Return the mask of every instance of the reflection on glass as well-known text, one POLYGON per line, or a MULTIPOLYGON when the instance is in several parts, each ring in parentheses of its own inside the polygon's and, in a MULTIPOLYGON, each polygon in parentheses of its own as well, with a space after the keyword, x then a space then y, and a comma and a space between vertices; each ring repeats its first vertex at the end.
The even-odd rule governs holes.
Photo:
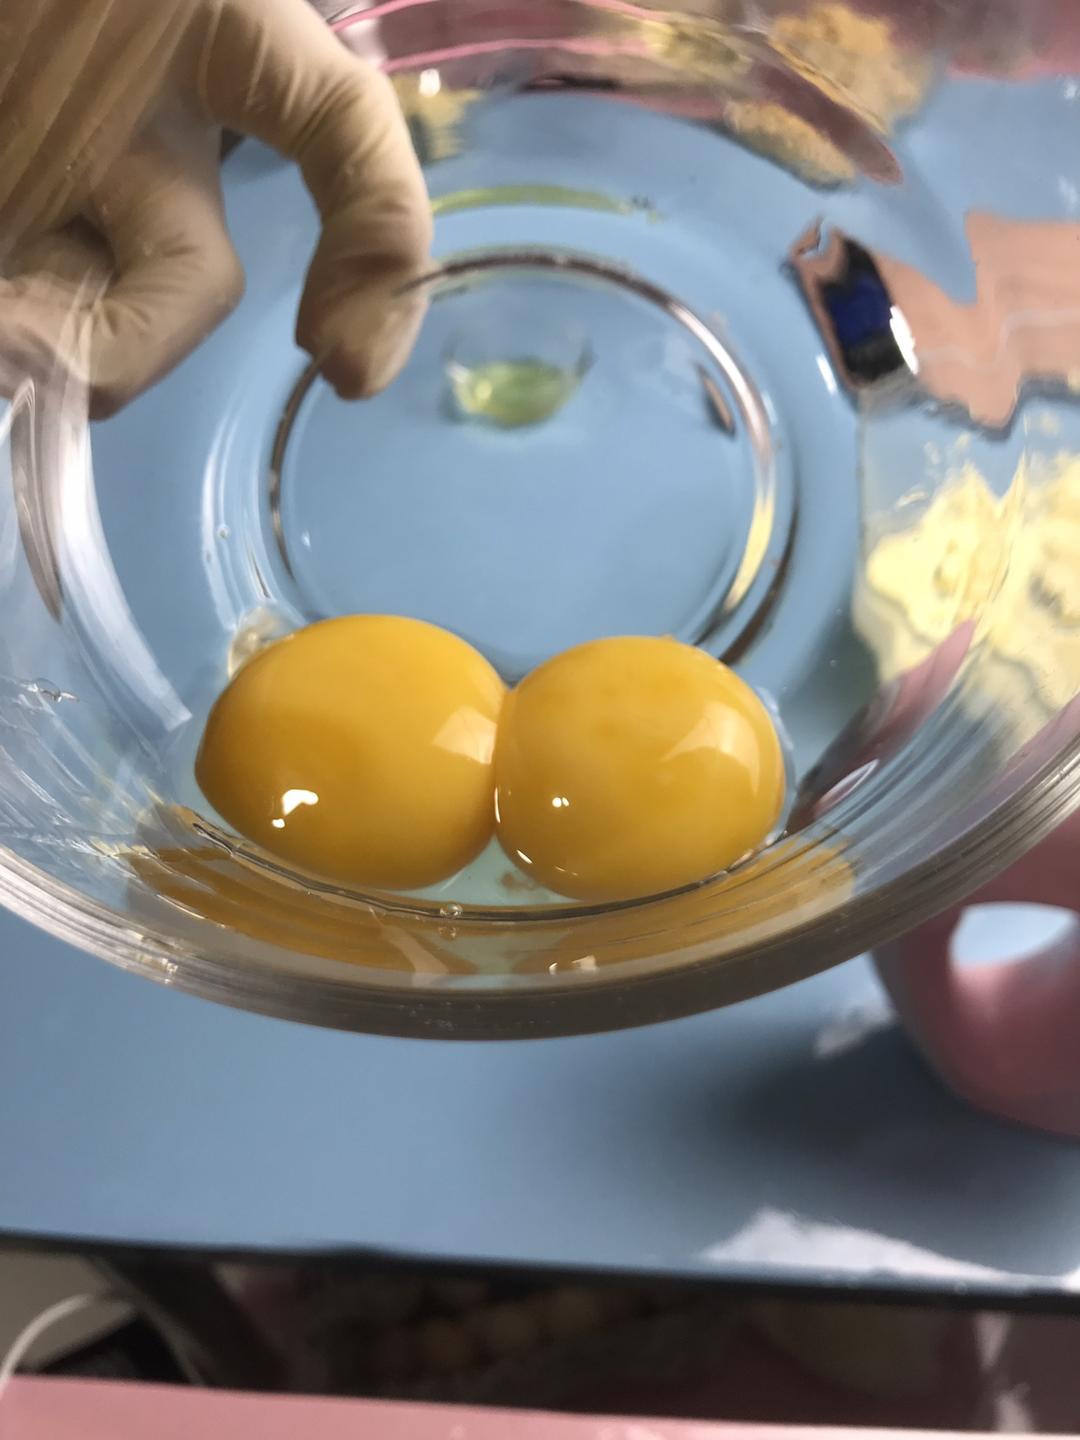
POLYGON ((479 419, 509 429, 533 425, 550 419, 568 402, 591 367, 593 357, 589 340, 568 312, 569 299, 564 307, 541 307, 539 297, 509 294, 476 303, 474 316, 450 346, 444 362, 456 409, 464 419, 479 419))

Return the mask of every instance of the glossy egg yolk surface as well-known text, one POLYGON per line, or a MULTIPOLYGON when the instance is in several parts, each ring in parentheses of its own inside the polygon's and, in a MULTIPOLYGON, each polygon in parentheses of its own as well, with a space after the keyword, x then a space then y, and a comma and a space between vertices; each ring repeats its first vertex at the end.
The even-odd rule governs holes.
POLYGON ((423 887, 451 876, 482 851, 494 831, 493 751, 505 689, 493 667, 465 641, 430 624, 402 617, 373 615, 328 620, 298 632, 264 650, 240 670, 211 711, 196 763, 197 781, 210 803, 240 834, 296 867, 348 886, 400 889, 423 887))
POLYGON ((524 870, 555 892, 583 901, 602 902, 655 894, 703 879, 727 867, 761 844, 779 819, 785 790, 783 755, 774 724, 761 700, 735 673, 700 650, 669 639, 622 637, 591 642, 554 657, 527 676, 506 699, 496 749, 497 831, 504 850, 524 870))

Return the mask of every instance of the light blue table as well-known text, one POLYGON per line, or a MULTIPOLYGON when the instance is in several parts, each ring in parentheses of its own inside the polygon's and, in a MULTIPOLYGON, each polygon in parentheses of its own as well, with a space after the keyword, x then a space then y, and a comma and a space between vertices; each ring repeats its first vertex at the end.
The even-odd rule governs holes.
MULTIPOLYGON (((729 1010, 635 1032, 558 1041, 448 1045, 324 1033, 214 1007, 109 969, 0 914, 0 1233, 53 1240, 291 1252, 370 1251, 431 1261, 601 1268, 764 1282, 1063 1296, 1080 1294, 1080 1147, 1013 1129, 971 1112, 940 1088, 895 1029, 867 962, 857 961, 787 991, 729 1010)), ((942 91, 933 106, 959 106, 954 123, 910 127, 905 142, 923 173, 944 175, 972 206, 992 204, 1006 163, 1016 214, 1051 214, 1070 201, 1051 187, 1072 160, 1030 165, 1033 146, 1072 145, 1071 94, 1048 81, 1037 104, 1004 108, 997 88, 975 83, 942 91), (973 108, 994 166, 967 173, 962 138, 973 108)), ((138 525, 142 472, 127 463, 145 423, 161 460, 155 482, 170 492, 166 463, 180 463, 152 425, 162 386, 95 438, 106 526, 139 542, 114 551, 127 598, 155 648, 188 640, 193 672, 202 657, 192 616, 175 626, 167 558, 145 548, 138 525)), ((230 221, 248 268, 248 306, 276 297, 288 332, 295 302, 274 272, 302 273, 287 236, 267 245, 267 218, 300 206, 299 181, 254 147, 242 147, 228 167, 230 221)), ((241 309, 200 353, 198 366, 256 364, 241 309)), ((875 244, 874 215, 857 190, 835 202, 834 216, 875 244)), ((478 243, 473 213, 455 217, 454 244, 478 243)), ((454 184, 476 184, 467 153, 454 161, 454 184)), ((214 387, 189 367, 168 385, 198 383, 200 399, 214 387)), ((777 204, 792 202, 795 182, 776 171, 777 204)), ((994 936, 1006 954, 1018 935, 995 919, 994 936)), ((193 422, 212 414, 206 404, 176 408, 193 422)), ((609 168, 615 142, 590 130, 609 168)), ((797 234, 807 218, 796 205, 784 233, 797 234)))
POLYGON ((0 914, 0 1233, 91 1246, 97 1242, 294 1252, 370 1251, 436 1262, 507 1262, 749 1280, 1057 1296, 1080 1293, 1080 1147, 1015 1130, 969 1111, 929 1077, 894 1026, 865 960, 735 1009, 640 1031, 559 1041, 452 1045, 327 1033, 215 1007, 111 969, 0 914))

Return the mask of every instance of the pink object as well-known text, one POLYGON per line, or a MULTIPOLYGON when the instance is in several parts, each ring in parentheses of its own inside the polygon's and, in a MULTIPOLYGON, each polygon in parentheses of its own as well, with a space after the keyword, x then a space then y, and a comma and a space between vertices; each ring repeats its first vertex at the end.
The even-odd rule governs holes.
MULTIPOLYGON (((900 1014, 932 1064, 959 1093, 977 1106, 1021 1123, 1080 1138, 1080 919, 1064 938, 1031 955, 1008 962, 960 968, 955 962, 951 945, 964 910, 960 906, 876 952, 878 968, 900 1014)), ((1062 908, 1080 917, 1080 811, 1019 862, 971 896, 967 905, 1024 902, 1062 908)))
POLYGON ((359 1435, 378 1440, 797 1440, 806 1436, 816 1440, 896 1440, 912 1431, 775 1426, 570 1416, 489 1409, 282 1396, 260 1396, 214 1391, 88 1381, 24 1378, 13 1382, 0 1407, 0 1436, 29 1440, 186 1440, 233 1440, 236 1435, 251 1435, 263 1440, 355 1440, 359 1435))

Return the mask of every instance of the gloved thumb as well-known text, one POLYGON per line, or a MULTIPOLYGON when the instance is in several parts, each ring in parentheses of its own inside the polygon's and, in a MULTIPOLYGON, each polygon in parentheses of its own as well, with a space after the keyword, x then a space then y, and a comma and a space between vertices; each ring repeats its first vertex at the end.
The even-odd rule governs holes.
POLYGON ((344 397, 368 396, 388 383, 406 358, 424 310, 422 296, 400 297, 401 286, 426 269, 431 239, 431 213, 422 176, 392 85, 376 69, 350 55, 309 6, 290 0, 239 0, 220 13, 201 68, 204 101, 216 122, 259 138, 298 163, 322 216, 322 236, 308 273, 297 324, 297 338, 344 397))

